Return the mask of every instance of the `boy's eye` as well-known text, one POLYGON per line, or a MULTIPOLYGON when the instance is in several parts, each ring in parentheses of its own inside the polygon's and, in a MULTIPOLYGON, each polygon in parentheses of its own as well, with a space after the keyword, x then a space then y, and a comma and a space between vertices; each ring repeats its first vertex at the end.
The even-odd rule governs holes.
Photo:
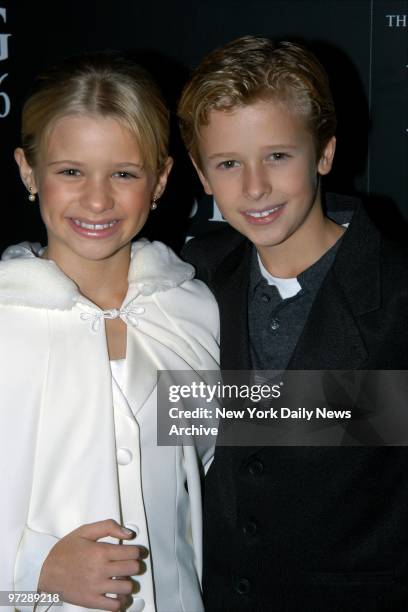
POLYGON ((269 159, 270 159, 273 161, 282 161, 288 157, 289 156, 285 153, 280 152, 276 152, 269 155, 269 159))
POLYGON ((228 160, 221 162, 218 166, 219 168, 224 169, 229 169, 234 168, 239 166, 239 162, 235 160, 228 160))

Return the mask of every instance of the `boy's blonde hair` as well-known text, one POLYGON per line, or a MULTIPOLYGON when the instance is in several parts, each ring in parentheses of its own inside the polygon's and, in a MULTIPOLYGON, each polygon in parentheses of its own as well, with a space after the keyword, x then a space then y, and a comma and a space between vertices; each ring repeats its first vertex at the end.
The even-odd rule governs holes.
POLYGON ((198 143, 200 128, 208 124, 209 114, 212 110, 228 111, 260 101, 271 100, 284 104, 288 109, 303 116, 307 126, 313 137, 318 160, 324 148, 330 138, 335 134, 336 124, 336 115, 327 75, 321 64, 313 54, 301 45, 285 41, 277 43, 265 38, 250 36, 244 36, 233 41, 207 55, 195 71, 183 91, 179 104, 178 112, 182 137, 187 148, 194 160, 200 165, 200 159, 198 143))

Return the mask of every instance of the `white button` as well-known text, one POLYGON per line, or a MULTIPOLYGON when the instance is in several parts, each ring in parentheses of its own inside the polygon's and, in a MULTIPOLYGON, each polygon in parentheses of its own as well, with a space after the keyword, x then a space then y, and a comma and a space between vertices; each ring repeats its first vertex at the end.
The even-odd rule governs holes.
POLYGON ((139 534, 139 528, 136 524, 128 523, 126 521, 125 527, 130 529, 135 532, 136 536, 136 538, 139 534))
POLYGON ((131 451, 129 449, 125 448, 118 448, 117 451, 117 463, 120 465, 125 465, 129 464, 132 460, 133 459, 133 455, 131 451))
POLYGON ((136 597, 133 598, 133 603, 130 608, 131 612, 141 612, 145 607, 145 603, 144 599, 136 597))

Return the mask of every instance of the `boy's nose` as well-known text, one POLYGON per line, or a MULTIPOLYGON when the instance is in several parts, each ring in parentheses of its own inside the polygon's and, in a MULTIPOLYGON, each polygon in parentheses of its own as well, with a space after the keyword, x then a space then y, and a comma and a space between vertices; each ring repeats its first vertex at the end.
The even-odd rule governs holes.
POLYGON ((268 174, 266 169, 261 167, 255 167, 253 168, 246 168, 244 175, 244 179, 243 190, 245 195, 252 200, 259 200, 266 195, 269 195, 271 191, 271 186, 268 174))

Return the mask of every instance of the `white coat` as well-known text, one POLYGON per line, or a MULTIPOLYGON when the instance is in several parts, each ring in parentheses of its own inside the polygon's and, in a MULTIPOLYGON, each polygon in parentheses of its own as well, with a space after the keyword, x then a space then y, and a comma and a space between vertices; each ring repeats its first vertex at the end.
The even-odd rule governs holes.
MULTIPOLYGON (((201 568, 201 507, 200 474, 203 465, 211 459, 212 447, 156 446, 156 370, 215 370, 218 362, 218 311, 214 298, 200 281, 191 280, 194 271, 163 244, 141 240, 133 244, 128 293, 118 314, 127 324, 127 347, 124 395, 113 390, 102 311, 79 293, 77 286, 52 262, 36 257, 28 246, 12 247, 6 251, 7 260, 0 263, 0 514, 2 529, 0 537, 0 590, 35 590, 42 562, 57 540, 82 524, 110 518, 129 526, 141 523, 132 506, 132 495, 143 494, 156 589, 157 611, 202 611, 199 587, 201 568), (142 490, 117 462, 118 447, 128 448, 141 462, 142 490), (119 500, 119 482, 130 494, 119 500), (191 583, 191 564, 196 568, 195 583, 191 583)), ((64 604, 63 609, 78 612, 81 608, 64 604)))

